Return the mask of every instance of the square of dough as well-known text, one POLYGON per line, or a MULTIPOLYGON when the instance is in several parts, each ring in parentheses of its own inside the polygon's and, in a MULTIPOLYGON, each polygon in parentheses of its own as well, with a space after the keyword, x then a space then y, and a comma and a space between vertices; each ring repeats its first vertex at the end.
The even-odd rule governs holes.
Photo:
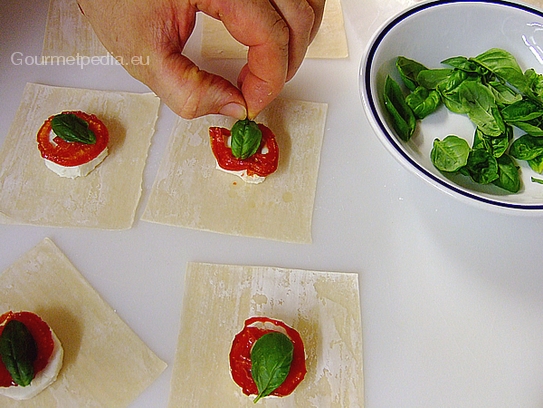
POLYGON ((83 227, 109 229, 127 229, 132 226, 142 190, 143 171, 157 118, 160 101, 153 93, 140 94, 56 87, 30 83, 25 87, 21 103, 0 151, 0 223, 71 227, 83 227), (110 132, 109 154, 103 162, 87 176, 74 179, 64 178, 47 169, 37 147, 36 135, 43 122, 50 116, 65 110, 80 110, 94 114, 104 122, 110 132))
POLYGON ((264 316, 281 320, 299 332, 305 344, 307 375, 291 395, 281 398, 265 398, 257 404, 267 407, 316 407, 364 407, 363 354, 358 275, 353 273, 320 272, 266 267, 190 263, 186 271, 181 322, 175 361, 173 367, 169 407, 254 407, 253 396, 247 397, 230 377, 229 354, 233 338, 242 328, 246 319, 255 316, 264 316))
MULTIPOLYGON (((325 8, 321 25, 318 32, 313 41, 308 48, 305 58, 337 59, 348 57, 348 47, 344 23, 342 8, 340 0, 327 0, 325 4, 325 8)), ((206 15, 202 15, 203 25, 201 51, 202 56, 206 58, 246 58, 247 51, 247 47, 239 43, 230 35, 221 22, 206 15)))
POLYGON ((236 176, 216 169, 216 162, 210 147, 209 126, 232 127, 234 119, 218 115, 211 115, 191 120, 178 119, 172 131, 166 154, 162 161, 147 204, 142 220, 171 225, 237 235, 264 238, 288 242, 311 243, 311 225, 322 141, 324 132, 327 104, 277 99, 256 118, 257 122, 265 123, 275 134, 280 148, 278 170, 259 185, 248 184, 236 176))
POLYGON ((121 319, 90 285, 54 243, 46 238, 0 274, 0 312, 26 310, 34 312, 50 325, 62 344, 64 351, 63 365, 56 381, 34 398, 20 402, 0 395, 0 406, 7 408, 16 407, 41 408, 94 407, 126 407, 152 383, 162 373, 166 366, 121 319))
POLYGON ((43 44, 42 55, 55 57, 60 56, 101 56, 108 55, 108 52, 99 40, 89 22, 81 12, 76 1, 77 0, 50 0, 43 44))

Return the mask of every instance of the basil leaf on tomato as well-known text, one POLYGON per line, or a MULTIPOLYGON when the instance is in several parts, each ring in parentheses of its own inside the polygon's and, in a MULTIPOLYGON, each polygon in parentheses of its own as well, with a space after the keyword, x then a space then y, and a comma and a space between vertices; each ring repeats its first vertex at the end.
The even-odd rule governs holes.
POLYGON ((96 137, 93 131, 89 127, 88 123, 73 113, 61 113, 53 117, 51 121, 51 127, 55 134, 62 139, 68 142, 78 142, 86 144, 92 144, 96 143, 96 137))
POLYGON ((293 357, 294 346, 291 340, 284 334, 280 332, 269 332, 258 339, 253 346, 251 353, 251 363, 252 361, 251 373, 258 390, 258 394, 254 401, 255 403, 260 399, 269 395, 279 387, 285 380, 289 373, 293 357))
POLYGON ((262 133, 256 122, 248 119, 236 121, 231 130, 231 147, 233 156, 239 159, 245 159, 255 154, 260 146, 262 138, 262 133))
POLYGON ((37 357, 37 345, 32 335, 24 324, 16 320, 11 320, 5 325, 0 338, 0 356, 5 366, 15 383, 21 386, 28 386, 34 377, 34 373, 33 364, 37 357))

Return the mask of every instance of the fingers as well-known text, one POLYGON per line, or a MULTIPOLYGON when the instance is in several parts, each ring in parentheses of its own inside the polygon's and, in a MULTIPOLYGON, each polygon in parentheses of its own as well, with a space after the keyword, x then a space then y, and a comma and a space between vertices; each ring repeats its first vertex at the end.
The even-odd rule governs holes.
POLYGON ((315 35, 321 20, 324 8, 324 0, 246 0, 242 2, 235 0, 201 0, 198 8, 216 18, 221 19, 227 29, 235 39, 249 47, 247 64, 242 69, 238 78, 238 84, 246 101, 249 117, 253 118, 279 94, 287 81, 293 77, 302 63, 309 45, 315 35))
POLYGON ((224 78, 201 70, 178 51, 164 56, 156 55, 156 62, 152 67, 136 77, 142 76, 141 80, 147 84, 156 94, 160 96, 164 103, 177 114, 186 119, 190 119, 213 113, 219 113, 239 119, 244 119, 248 116, 244 98, 240 91, 224 78))

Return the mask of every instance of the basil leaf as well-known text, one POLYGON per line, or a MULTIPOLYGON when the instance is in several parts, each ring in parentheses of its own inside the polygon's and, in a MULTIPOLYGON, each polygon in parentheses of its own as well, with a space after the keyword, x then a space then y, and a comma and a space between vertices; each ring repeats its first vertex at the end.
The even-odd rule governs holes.
POLYGON ((464 81, 458 88, 460 100, 465 109, 470 120, 484 133, 490 136, 498 136, 505 132, 505 124, 496 104, 494 96, 490 88, 479 81, 464 81))
POLYGON ((438 139, 434 140, 432 149, 430 155, 432 162, 437 169, 443 172, 456 172, 462 167, 466 165, 471 150, 467 142, 463 139, 454 135, 449 135, 441 141, 438 139))
POLYGON ((429 90, 419 85, 413 92, 406 96, 405 100, 407 104, 413 111, 415 115, 418 119, 422 119, 435 111, 441 104, 441 99, 440 95, 437 91, 433 90, 429 90))
POLYGON ((525 92, 527 88, 527 81, 517 61, 513 55, 503 49, 493 48, 473 58, 473 60, 477 62, 499 77, 508 82, 522 92, 525 92))
POLYGON ((498 163, 496 158, 484 149, 475 149, 470 152, 466 166, 467 172, 476 183, 485 184, 489 184, 499 178, 498 169, 498 163))
POLYGON ((459 57, 454 57, 446 59, 447 60, 442 61, 442 64, 448 65, 461 70, 469 73, 473 73, 484 76, 488 73, 488 70, 476 62, 468 58, 461 56, 457 56, 459 57))
POLYGON ((416 127, 416 118, 413 112, 406 102, 400 87, 397 82, 393 80, 390 76, 387 76, 385 84, 384 101, 385 107, 391 116, 393 128, 397 132, 400 139, 406 142, 410 139, 414 132, 416 127))
POLYGON ((413 60, 401 56, 396 59, 396 66, 401 76, 402 80, 406 86, 409 90, 413 91, 418 87, 417 77, 420 71, 428 69, 425 66, 413 60))
POLYGON ((442 82, 447 80, 454 71, 451 69, 427 69, 419 72, 417 76, 417 81, 420 85, 428 89, 436 89, 438 85, 442 82))
POLYGON ((248 119, 236 121, 231 130, 231 145, 232 153, 236 158, 245 159, 256 153, 260 145, 262 137, 262 133, 256 122, 248 119))
POLYGON ((519 172, 519 168, 511 157, 507 155, 504 155, 497 159, 498 169, 498 178, 492 182, 493 184, 506 190, 512 193, 516 193, 520 190, 521 186, 521 181, 519 172))
POLYGON ((293 357, 294 346, 291 340, 285 334, 278 332, 270 332, 259 338, 255 343, 251 351, 251 360, 252 364, 251 371, 254 380, 258 390, 258 394, 254 401, 256 403, 260 399, 269 395, 279 387, 285 380, 289 372, 293 357))
POLYGON ((68 142, 78 142, 86 144, 92 144, 96 143, 96 137, 93 131, 89 129, 88 124, 86 121, 71 113, 63 113, 56 115, 52 118, 51 123, 52 129, 57 136, 68 142))
POLYGON ((16 320, 10 320, 4 327, 0 340, 0 356, 5 366, 15 383, 23 387, 29 385, 34 377, 33 364, 37 357, 37 346, 35 341, 28 329, 23 323, 16 320))
POLYGON ((543 155, 534 158, 530 160, 526 160, 532 170, 536 172, 536 173, 543 174, 543 155))
POLYGON ((495 157, 498 158, 505 154, 509 148, 511 141, 513 137, 513 129, 510 125, 506 125, 505 132, 498 136, 489 136, 485 134, 478 128, 476 129, 472 146, 472 149, 482 148, 486 150, 495 157))
POLYGON ((511 145, 510 149, 509 154, 515 158, 521 160, 532 160, 538 157, 543 155, 543 138, 535 137, 527 134, 520 137, 514 141, 511 145))

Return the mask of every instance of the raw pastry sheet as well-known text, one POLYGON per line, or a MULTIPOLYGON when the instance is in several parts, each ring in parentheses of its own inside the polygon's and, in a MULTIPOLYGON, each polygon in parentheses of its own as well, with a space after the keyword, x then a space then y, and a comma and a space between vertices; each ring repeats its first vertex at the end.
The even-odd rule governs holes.
POLYGON ((305 344, 307 373, 305 378, 291 395, 283 398, 266 398, 257 403, 264 407, 302 407, 306 408, 337 407, 364 407, 363 356, 358 274, 283 269, 279 268, 190 263, 186 272, 182 313, 178 344, 173 370, 169 407, 254 407, 253 397, 246 397, 231 378, 228 357, 233 337, 242 329, 245 319, 254 316, 265 316, 279 319, 298 330, 305 344))
MULTIPOLYGON (((306 54, 306 58, 345 58, 349 55, 345 29, 342 8, 340 0, 327 0, 325 4, 325 8, 322 22, 319 30, 313 41, 310 45, 306 54)), ((239 43, 230 35, 221 22, 204 14, 203 19, 202 46, 201 52, 203 57, 210 58, 246 58, 247 47, 239 43)))
POLYGON ((101 407, 107 408, 126 407, 163 372, 166 366, 121 319, 90 285, 55 244, 46 238, 0 274, 0 312, 26 310, 37 313, 49 324, 63 345, 64 351, 64 362, 58 377, 54 383, 32 399, 20 402, 0 395, 0 406, 6 408, 24 407, 36 408, 101 407))
POLYGON ((42 51, 42 55, 55 57, 60 56, 71 56, 75 57, 80 56, 103 56, 109 54, 95 34, 93 28, 85 17, 80 11, 76 0, 50 0, 43 45, 42 51))
POLYGON ((25 87, 21 103, 0 151, 0 223, 111 229, 127 229, 132 226, 141 194, 143 172, 157 117, 160 100, 152 93, 141 94, 56 87, 30 83, 25 87), (43 122, 50 116, 65 110, 81 110, 97 115, 106 125, 110 133, 109 155, 89 176, 70 179, 61 177, 46 167, 37 147, 36 135, 43 122))
POLYGON ((255 121, 264 123, 275 133, 280 149, 279 166, 277 172, 271 175, 262 183, 257 185, 247 184, 235 175, 228 174, 216 169, 216 163, 209 144, 209 126, 231 127, 234 120, 223 116, 211 115, 192 120, 178 119, 172 131, 167 151, 162 161, 147 204, 141 220, 183 227, 229 234, 270 239, 288 242, 311 243, 311 225, 322 142, 326 117, 327 104, 277 99, 257 117, 255 121))

